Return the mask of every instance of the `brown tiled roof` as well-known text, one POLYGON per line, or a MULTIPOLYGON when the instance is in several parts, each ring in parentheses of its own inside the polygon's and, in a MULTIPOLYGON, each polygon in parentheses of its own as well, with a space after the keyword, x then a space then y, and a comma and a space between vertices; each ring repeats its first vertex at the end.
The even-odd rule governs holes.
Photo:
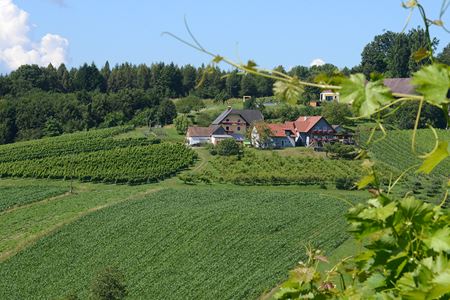
POLYGON ((384 85, 390 89, 391 89, 392 93, 409 94, 417 94, 414 87, 411 83, 411 78, 387 78, 389 79, 384 79, 384 85))
POLYGON ((294 123, 295 127, 298 132, 308 132, 324 117, 320 116, 300 116, 294 123))
POLYGON ((284 131, 288 130, 294 132, 285 124, 267 124, 267 125, 271 132, 271 136, 274 137, 286 137, 286 132, 284 131))
POLYGON ((187 131, 187 135, 190 137, 208 137, 212 135, 214 133, 218 131, 222 131, 223 130, 221 126, 216 125, 212 125, 208 127, 189 126, 187 131))

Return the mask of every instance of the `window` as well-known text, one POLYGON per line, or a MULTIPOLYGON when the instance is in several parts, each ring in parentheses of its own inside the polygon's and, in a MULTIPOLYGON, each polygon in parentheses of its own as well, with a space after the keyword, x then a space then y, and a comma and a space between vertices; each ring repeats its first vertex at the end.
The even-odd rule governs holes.
POLYGON ((237 122, 240 123, 241 121, 239 118, 237 122))
POLYGON ((229 131, 229 126, 226 126, 226 130, 229 131))
POLYGON ((241 127, 237 127, 237 131, 240 131, 241 129, 241 127))
POLYGON ((325 97, 327 101, 332 101, 334 97, 332 96, 327 96, 325 97))
POLYGON ((226 119, 226 122, 229 122, 229 119, 226 119))

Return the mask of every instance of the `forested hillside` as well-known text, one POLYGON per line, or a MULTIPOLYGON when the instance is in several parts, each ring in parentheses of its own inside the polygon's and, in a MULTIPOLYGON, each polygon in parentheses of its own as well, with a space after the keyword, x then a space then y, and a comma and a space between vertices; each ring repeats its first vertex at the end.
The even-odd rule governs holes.
MULTIPOLYGON (((69 69, 63 64, 57 67, 50 64, 46 68, 35 65, 24 65, 7 75, 0 76, 0 144, 57 135, 64 133, 100 127, 111 127, 129 123, 136 125, 164 125, 171 122, 176 115, 176 108, 169 99, 179 98, 191 95, 201 99, 213 99, 220 101, 243 96, 262 97, 273 96, 273 79, 250 74, 242 75, 235 70, 229 71, 205 66, 195 67, 191 65, 178 66, 174 64, 156 63, 150 65, 125 63, 111 67, 107 61, 103 66, 99 67, 92 63, 69 69)), ((348 75, 355 72, 364 72, 368 78, 372 70, 387 77, 407 77, 420 66, 411 57, 411 53, 417 50, 424 38, 424 30, 414 29, 407 33, 399 33, 387 32, 374 38, 362 51, 361 64, 350 69, 346 68, 340 69, 331 64, 307 67, 303 66, 295 66, 288 70, 281 66, 275 67, 276 71, 298 77, 303 80, 321 82, 337 74, 348 75)), ((319 97, 320 89, 315 87, 306 87, 304 92, 298 99, 298 104, 304 104, 319 97)), ((450 49, 448 45, 437 57, 442 63, 450 62, 450 49)), ((439 42, 436 38, 432 43, 435 48, 439 42)))

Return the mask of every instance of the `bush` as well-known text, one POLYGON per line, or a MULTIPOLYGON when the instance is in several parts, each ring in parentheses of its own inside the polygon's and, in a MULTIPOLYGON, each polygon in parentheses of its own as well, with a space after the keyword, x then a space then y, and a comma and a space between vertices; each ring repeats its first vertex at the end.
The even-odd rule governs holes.
POLYGON ((105 128, 105 127, 109 128, 110 127, 114 127, 119 126, 124 124, 126 120, 126 118, 123 112, 111 112, 106 115, 104 120, 102 124, 101 123, 101 127, 105 128))
POLYGON ((205 146, 207 150, 208 150, 210 154, 214 156, 218 154, 216 148, 213 144, 206 144, 206 146, 205 146))
POLYGON ((174 120, 174 124, 176 129, 179 134, 186 134, 188 127, 189 127, 190 121, 186 116, 187 115, 178 115, 174 120))
POLYGON ((345 145, 341 143, 336 143, 332 144, 328 143, 329 144, 325 144, 325 150, 327 154, 330 158, 336 159, 340 158, 345 159, 354 159, 358 154, 357 149, 353 146, 349 145, 345 145))
POLYGON ((206 127, 208 127, 212 122, 221 112, 221 111, 214 110, 212 111, 205 112, 203 111, 198 113, 195 119, 195 123, 199 126, 206 127))
POLYGON ((45 136, 49 136, 51 137, 60 135, 64 132, 63 131, 62 125, 60 121, 52 117, 50 117, 46 122, 44 126, 43 132, 45 136))
POLYGON ((80 299, 76 293, 73 292, 68 294, 62 298, 60 299, 63 300, 78 300, 80 299))
POLYGON ((104 300, 115 300, 124 299, 127 295, 127 286, 126 286, 123 274, 115 267, 107 267, 102 271, 95 277, 91 287, 91 294, 93 299, 104 300))
POLYGON ((342 190, 353 190, 355 187, 355 181, 357 181, 353 178, 348 177, 345 177, 341 178, 337 178, 335 182, 335 185, 337 189, 342 190))
POLYGON ((237 155, 241 153, 241 145, 233 139, 229 138, 222 141, 218 143, 217 147, 216 145, 217 154, 223 156, 237 155))
POLYGON ((352 125, 353 121, 350 118, 353 116, 351 108, 346 104, 333 101, 331 102, 327 102, 323 104, 322 111, 322 115, 330 124, 341 125, 352 125))
POLYGON ((200 99, 200 98, 193 95, 190 95, 177 101, 176 104, 177 111, 180 113, 184 113, 184 114, 188 113, 192 111, 198 111, 205 107, 204 101, 200 99))

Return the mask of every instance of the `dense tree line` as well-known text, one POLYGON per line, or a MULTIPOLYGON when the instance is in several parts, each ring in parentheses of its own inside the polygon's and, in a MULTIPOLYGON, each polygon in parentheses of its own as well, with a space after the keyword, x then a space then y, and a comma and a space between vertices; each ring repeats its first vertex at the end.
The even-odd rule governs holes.
MULTIPOLYGON (((380 35, 375 36, 373 40, 368 44, 364 48, 361 55, 361 64, 352 69, 352 72, 362 72, 368 77, 373 73, 383 74, 386 77, 410 77, 412 73, 416 72, 422 66, 430 63, 430 58, 421 59, 420 52, 428 48, 427 35, 423 29, 417 28, 404 33, 397 33, 388 31, 380 35)), ((435 38, 431 40, 431 48, 435 51, 440 41, 435 38)), ((448 63, 448 45, 447 47, 447 62, 443 58, 441 62, 448 63)), ((443 56, 445 56, 445 52, 438 55, 438 60, 443 56)))
MULTIPOLYGON (((208 98, 220 101, 242 96, 263 97, 273 96, 273 79, 248 74, 242 75, 235 70, 225 71, 217 67, 212 68, 205 66, 195 67, 191 65, 179 66, 174 64, 156 63, 149 66, 144 64, 136 65, 125 63, 111 67, 107 61, 100 69, 93 63, 69 69, 63 64, 56 68, 50 64, 46 68, 35 65, 24 65, 7 75, 0 75, 0 144, 16 141, 99 127, 109 127, 131 122, 137 125, 162 125, 171 123, 177 112, 187 113, 191 109, 197 110, 202 107, 200 99, 208 98), (188 97, 185 101, 175 105, 166 99, 188 97)), ((351 69, 345 68, 340 70, 332 64, 308 67, 296 66, 287 71, 281 66, 275 67, 276 71, 294 76, 306 81, 326 82, 337 75, 348 75, 355 72, 363 72, 369 77, 374 72, 389 77, 407 77, 427 61, 417 62, 414 58, 414 53, 426 45, 425 32, 421 29, 414 29, 406 33, 395 33, 389 31, 375 37, 363 50, 361 64, 351 69)), ((318 99, 320 88, 307 87, 299 99, 299 104, 306 104, 310 101, 318 99)), ((440 62, 450 64, 450 43, 435 58, 440 62)), ((439 43, 435 38, 432 42, 434 49, 439 43)), ((403 111, 407 114, 413 109, 407 108, 403 111)), ((433 115, 434 109, 428 111, 433 115)))

